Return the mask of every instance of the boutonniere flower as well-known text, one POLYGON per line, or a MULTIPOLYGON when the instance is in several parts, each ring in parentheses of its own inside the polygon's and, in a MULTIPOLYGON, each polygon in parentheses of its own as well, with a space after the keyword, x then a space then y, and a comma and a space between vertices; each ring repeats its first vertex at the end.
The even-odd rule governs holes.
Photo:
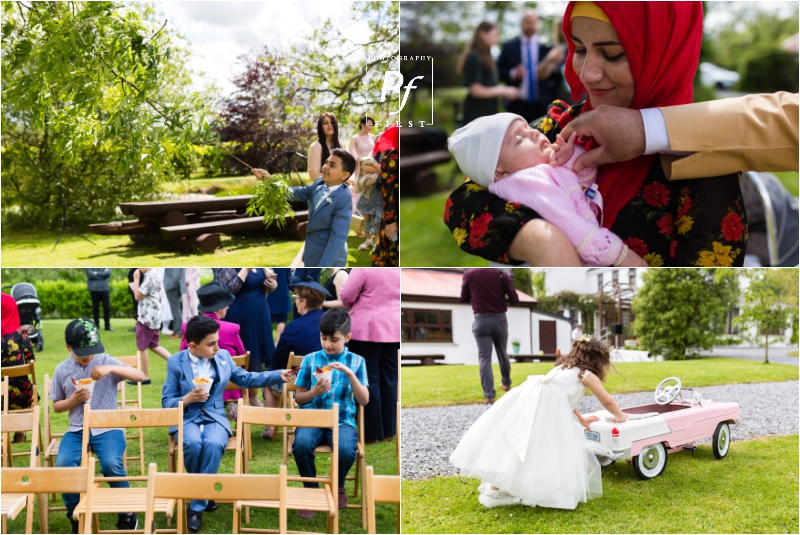
POLYGON ((327 199, 326 197, 326 202, 328 203, 332 203, 332 200, 329 196, 327 199))

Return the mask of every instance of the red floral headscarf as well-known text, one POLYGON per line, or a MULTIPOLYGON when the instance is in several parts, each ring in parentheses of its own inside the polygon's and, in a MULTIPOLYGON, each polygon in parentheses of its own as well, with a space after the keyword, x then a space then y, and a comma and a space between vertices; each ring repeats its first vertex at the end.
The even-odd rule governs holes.
MULTIPOLYGON (((648 2, 596 2, 610 20, 626 53, 635 85, 634 97, 629 109, 653 108, 691 103, 693 99, 692 82, 698 66, 702 35, 702 2, 648 2)), ((639 156, 633 160, 601 166, 598 170, 598 186, 604 200, 604 213, 603 224, 607 229, 612 226, 619 212, 634 196, 649 172, 656 156, 639 156)), ((570 16, 576 2, 570 2, 564 15, 562 29, 569 45, 565 73, 572 92, 572 100, 576 100, 586 91, 572 67, 575 46, 571 38, 571 25, 570 16)), ((592 138, 586 146, 587 150, 598 146, 592 138)), ((583 110, 588 111, 592 109, 591 101, 587 100, 583 110)))
POLYGON ((20 321, 17 304, 13 297, 5 293, 1 294, 0 308, 2 319, 2 328, 0 332, 2 336, 15 332, 20 328, 20 321))
POLYGON ((377 155, 379 152, 391 150, 399 151, 399 128, 396 123, 389 127, 381 134, 374 147, 373 151, 373 155, 377 155))

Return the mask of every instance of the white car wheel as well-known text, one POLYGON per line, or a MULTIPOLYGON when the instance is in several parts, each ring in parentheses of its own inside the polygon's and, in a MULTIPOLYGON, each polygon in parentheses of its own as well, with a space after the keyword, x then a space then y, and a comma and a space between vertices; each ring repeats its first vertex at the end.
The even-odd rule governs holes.
POLYGON ((633 458, 633 464, 635 472, 640 479, 647 480, 653 478, 662 474, 666 467, 667 461, 667 451, 662 443, 656 443, 643 448, 638 455, 633 458))
POLYGON ((731 437, 730 436, 730 429, 729 424, 725 422, 721 422, 717 427, 712 438, 712 448, 714 456, 718 459, 724 458, 727 454, 729 449, 731 437))

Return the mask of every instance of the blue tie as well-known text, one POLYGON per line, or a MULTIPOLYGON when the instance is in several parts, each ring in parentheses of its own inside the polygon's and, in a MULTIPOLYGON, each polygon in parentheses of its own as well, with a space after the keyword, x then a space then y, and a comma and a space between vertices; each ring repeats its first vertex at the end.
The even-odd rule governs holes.
POLYGON ((527 72, 528 90, 528 102, 533 105, 536 101, 536 74, 535 67, 533 63, 533 45, 534 45, 532 37, 528 39, 528 45, 527 64, 526 68, 527 72))
POLYGON ((327 186, 323 186, 314 196, 313 201, 313 206, 315 210, 317 206, 325 191, 329 189, 327 186))

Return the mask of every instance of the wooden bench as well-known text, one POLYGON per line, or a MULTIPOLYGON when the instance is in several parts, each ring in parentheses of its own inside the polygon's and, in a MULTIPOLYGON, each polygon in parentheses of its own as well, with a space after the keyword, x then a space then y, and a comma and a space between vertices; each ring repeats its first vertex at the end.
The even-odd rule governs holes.
POLYGON ((513 361, 518 363, 539 361, 540 362, 554 362, 562 355, 550 354, 545 354, 543 355, 509 355, 513 361))
POLYGON ((411 360, 409 361, 419 360, 418 365, 425 365, 423 366, 433 365, 437 364, 436 360, 444 360, 446 355, 438 354, 432 355, 401 355, 401 361, 411 360))
POLYGON ((435 166, 447 163, 453 158, 446 148, 447 136, 440 130, 428 128, 402 128, 401 133, 401 140, 403 153, 400 163, 403 178, 401 182, 401 195, 406 194, 414 196, 425 196, 437 191, 437 176, 431 169, 435 166))

